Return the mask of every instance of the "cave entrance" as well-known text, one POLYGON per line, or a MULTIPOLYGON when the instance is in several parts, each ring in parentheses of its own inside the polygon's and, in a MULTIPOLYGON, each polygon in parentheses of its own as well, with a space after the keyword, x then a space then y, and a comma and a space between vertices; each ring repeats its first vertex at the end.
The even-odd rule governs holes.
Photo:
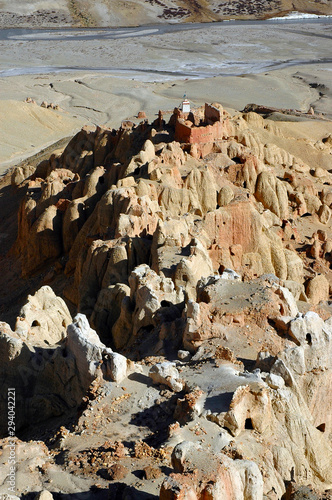
POLYGON ((252 422, 252 419, 251 418, 247 418, 245 421, 245 429, 252 430, 254 429, 252 422))

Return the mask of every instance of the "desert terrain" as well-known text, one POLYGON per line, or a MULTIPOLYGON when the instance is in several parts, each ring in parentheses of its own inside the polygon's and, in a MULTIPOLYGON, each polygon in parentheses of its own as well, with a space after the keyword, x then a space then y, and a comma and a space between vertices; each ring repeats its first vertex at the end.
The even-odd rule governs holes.
POLYGON ((199 24, 238 12, 257 18, 294 9, 329 14, 329 3, 260 2, 254 8, 239 2, 114 2, 111 14, 109 2, 21 2, 0 2, 0 86, 0 370, 0 500, 96 499, 101 500, 330 500, 332 496, 332 351, 332 227, 332 156, 331 19, 199 24), (190 100, 190 113, 180 110, 184 96, 190 100))
POLYGON ((264 19, 281 15, 286 15, 291 11, 319 15, 332 15, 330 0, 317 0, 313 2, 306 0, 246 0, 194 0, 96 0, 92 2, 88 0, 58 0, 54 1, 46 0, 2 0, 0 4, 0 28, 21 27, 35 28, 66 27, 76 26, 85 27, 118 27, 137 26, 150 24, 212 22, 228 19, 264 19))
POLYGON ((2 171, 17 160, 32 154, 56 141, 77 131, 85 124, 104 125, 117 128, 123 119, 132 118, 142 109, 151 120, 159 109, 170 111, 180 103, 185 93, 195 106, 214 101, 221 102, 227 109, 243 109, 246 104, 251 103, 308 111, 311 106, 318 113, 332 116, 331 93, 331 21, 327 19, 318 21, 250 23, 221 23, 108 30, 31 31, 3 30, 0 37, 0 103, 2 114, 7 118, 1 122, 0 147, 0 167, 2 171), (39 106, 44 102, 59 106, 59 110, 44 109, 39 106), (34 99, 38 105, 29 105, 24 102, 26 98, 34 99))

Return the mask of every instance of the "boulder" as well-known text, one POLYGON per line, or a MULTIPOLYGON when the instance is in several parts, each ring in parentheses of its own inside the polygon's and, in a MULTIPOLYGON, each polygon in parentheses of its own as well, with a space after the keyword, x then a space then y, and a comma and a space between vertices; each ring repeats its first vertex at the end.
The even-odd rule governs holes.
POLYGON ((26 166, 15 167, 12 172, 11 177, 11 184, 13 187, 17 187, 21 184, 27 179, 35 173, 36 169, 34 166, 30 165, 24 165, 26 166))
POLYGON ((306 287, 306 294, 308 298, 309 302, 310 302, 314 305, 320 304, 318 303, 322 301, 327 301, 329 298, 329 283, 327 279, 324 275, 321 274, 316 276, 310 280, 306 287))
POLYGON ((192 442, 181 442, 174 449, 172 453, 172 462, 175 472, 165 479, 161 486, 160 495, 161 500, 172 499, 197 500, 203 498, 214 500, 224 499, 229 500, 234 499, 263 500, 263 481, 262 476, 256 464, 248 460, 233 460, 223 454, 215 455, 192 442))
POLYGON ((263 205, 275 214, 282 219, 287 219, 289 215, 288 208, 288 197, 286 188, 282 182, 271 173, 266 171, 264 171, 258 174, 256 187, 255 196, 263 205))
POLYGON ((201 278, 211 275, 213 268, 212 262, 206 249, 198 239, 196 239, 191 242, 190 251, 191 255, 187 258, 182 258, 176 268, 174 278, 175 287, 180 288, 181 286, 187 294, 189 298, 195 300, 196 298, 196 285, 201 278))
POLYGON ((322 204, 319 209, 318 211, 318 215, 319 219, 322 224, 328 224, 330 220, 331 216, 331 211, 329 207, 325 204, 322 204))
POLYGON ((72 324, 69 325, 67 330, 66 347, 67 351, 75 360, 79 376, 82 386, 88 387, 93 380, 99 375, 101 368, 104 377, 119 382, 127 376, 126 358, 119 354, 115 353, 104 345, 95 331, 91 329, 88 321, 85 315, 81 314, 77 314, 72 324))
POLYGON ((324 324, 323 319, 316 313, 312 311, 308 311, 304 316, 298 315, 300 316, 292 320, 289 327, 289 331, 290 335, 296 339, 301 345, 305 345, 315 343, 315 344, 320 343, 320 338, 324 324))
POLYGON ((4 365, 18 357, 21 353, 23 346, 23 341, 17 333, 12 331, 10 327, 7 323, 0 322, 0 362, 4 365))
POLYGON ((181 392, 185 386, 184 382, 180 379, 178 370, 176 368, 175 364, 170 362, 165 362, 161 363, 158 363, 152 366, 148 374, 155 384, 162 384, 167 386, 175 392, 181 392))
POLYGON ((49 346, 54 345, 60 342, 65 338, 67 327, 72 321, 70 313, 64 300, 56 296, 51 287, 47 286, 42 286, 33 296, 29 295, 27 304, 23 306, 16 321, 15 330, 21 339, 28 341, 35 345, 40 345, 49 346))
POLYGON ((43 490, 35 496, 35 500, 53 500, 54 497, 53 497, 52 493, 51 493, 47 490, 43 490))
POLYGON ((234 193, 230 186, 226 185, 221 188, 218 194, 217 202, 220 207, 228 205, 234 198, 234 193))

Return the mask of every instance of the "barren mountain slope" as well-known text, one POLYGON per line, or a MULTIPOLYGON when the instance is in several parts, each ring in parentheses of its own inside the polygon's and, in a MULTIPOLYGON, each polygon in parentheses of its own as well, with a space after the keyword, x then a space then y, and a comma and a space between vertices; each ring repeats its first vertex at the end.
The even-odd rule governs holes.
POLYGON ((57 0, 53 2, 46 0, 27 1, 19 0, 1 0, 0 5, 0 27, 29 27, 82 26, 108 26, 112 27, 131 26, 169 22, 207 22, 233 18, 246 19, 263 19, 293 11, 317 14, 332 14, 331 2, 324 0, 317 0, 313 2, 305 0, 166 0, 57 0))

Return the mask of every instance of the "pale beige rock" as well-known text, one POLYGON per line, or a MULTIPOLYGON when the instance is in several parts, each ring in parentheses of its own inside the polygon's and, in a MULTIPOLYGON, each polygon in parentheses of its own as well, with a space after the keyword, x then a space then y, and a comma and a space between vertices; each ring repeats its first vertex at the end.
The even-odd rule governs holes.
POLYGON ((167 386, 175 392, 181 392, 183 389, 185 384, 180 378, 178 370, 176 368, 174 363, 168 362, 154 364, 149 371, 149 376, 155 384, 162 384, 167 386))
POLYGON ((294 297, 296 301, 301 300, 307 301, 307 298, 305 294, 305 290, 304 285, 300 283, 297 281, 289 280, 285 280, 283 283, 286 288, 291 292, 294 297))
POLYGON ((28 229, 29 244, 25 246, 23 238, 18 243, 21 247, 22 269, 22 274, 26 275, 37 270, 42 265, 49 260, 53 260, 61 255, 62 251, 62 237, 61 216, 55 205, 50 205, 28 229))
POLYGON ((326 176, 326 172, 323 168, 319 167, 316 167, 314 170, 313 176, 316 177, 320 178, 324 178, 326 176))
POLYGON ((117 187, 132 187, 136 186, 136 182, 134 177, 132 176, 130 176, 123 179, 119 179, 119 180, 117 183, 117 187))
POLYGON ((243 119, 249 124, 254 127, 257 127, 264 128, 266 122, 262 116, 257 113, 253 112, 243 113, 243 119))
POLYGON ((111 143, 110 138, 112 133, 111 129, 109 129, 97 126, 96 131, 94 143, 94 167, 104 165, 107 154, 111 151, 111 143))
POLYGON ((262 263, 262 259, 259 253, 257 252, 251 252, 243 254, 242 261, 242 267, 245 269, 250 269, 252 272, 254 276, 258 276, 262 275, 264 271, 262 263))
POLYGON ((19 337, 17 333, 13 332, 8 324, 0 321, 0 360, 3 365, 19 356, 23 347, 23 340, 19 337))
POLYGON ((185 441, 178 444, 172 452, 172 464, 176 472, 165 479, 161 487, 160 496, 161 500, 181 498, 185 500, 192 500, 200 498, 208 498, 212 500, 224 499, 229 500, 234 499, 263 500, 263 479, 257 466, 254 462, 247 460, 233 460, 223 454, 215 455, 195 443, 185 441))
POLYGON ((11 185, 14 187, 18 187, 21 183, 32 175, 33 175, 36 170, 35 166, 29 165, 28 165, 20 167, 20 166, 14 168, 11 175, 11 185))
POLYGON ((105 377, 120 383, 127 375, 127 362, 125 357, 117 353, 113 353, 111 349, 106 347, 100 340, 99 336, 94 330, 90 328, 87 318, 82 314, 77 314, 73 323, 69 325, 67 330, 66 347, 69 353, 74 357, 78 372, 78 376, 83 387, 88 387, 92 381, 103 373, 105 377))
POLYGON ((62 229, 62 233, 64 249, 66 253, 70 251, 80 230, 83 226, 86 220, 85 203, 85 198, 79 198, 70 202, 64 215, 62 229))
POLYGON ((322 191, 320 196, 321 202, 331 208, 332 202, 332 189, 329 187, 324 187, 322 191))
POLYGON ((234 198, 234 194, 232 189, 230 188, 232 187, 225 185, 227 186, 222 187, 218 194, 218 199, 217 201, 219 206, 225 206, 229 204, 232 200, 234 198))
POLYGON ((322 204, 319 209, 318 212, 319 219, 322 224, 328 224, 330 220, 331 216, 331 211, 329 207, 325 204, 322 204))
POLYGON ((268 172, 262 172, 257 176, 257 181, 255 195, 256 198, 263 203, 264 207, 269 209, 279 217, 283 219, 288 219, 288 200, 287 191, 283 183, 276 178, 272 173, 268 172))
POLYGON ((142 164, 151 162, 155 156, 155 149, 153 143, 149 140, 147 140, 144 144, 142 151, 140 153, 140 157, 142 164))
POLYGON ((304 272, 303 263, 300 257, 293 251, 288 249, 284 249, 284 251, 287 267, 287 280, 295 281, 299 284, 303 282, 303 278, 304 272))
POLYGON ((129 283, 131 291, 131 299, 135 304, 135 308, 132 320, 133 335, 137 334, 140 328, 152 325, 154 324, 154 314, 160 309, 162 300, 175 304, 183 300, 183 292, 176 290, 173 282, 170 278, 166 278, 159 276, 146 265, 140 265, 131 274, 129 278, 129 283))
POLYGON ((313 214, 318 212, 322 204, 318 196, 308 193, 304 193, 304 197, 306 202, 307 210, 308 213, 313 214))
POLYGON ((52 494, 47 490, 44 490, 42 491, 36 495, 35 500, 52 500, 54 498, 52 494))
POLYGON ((35 345, 55 345, 66 337, 67 326, 73 321, 66 304, 62 298, 56 296, 51 287, 47 286, 42 286, 33 296, 29 295, 27 304, 23 306, 16 321, 15 328, 16 333, 23 339, 35 345))
POLYGON ((163 306, 163 303, 170 304, 178 304, 184 300, 184 295, 182 290, 176 289, 172 280, 158 275, 146 264, 142 264, 134 269, 129 277, 130 293, 130 297, 126 296, 122 299, 120 314, 112 329, 112 337, 117 348, 122 347, 133 338, 142 330, 156 327, 158 323, 158 313, 163 306))
POLYGON ((195 168, 191 170, 191 171, 185 182, 185 187, 190 191, 196 192, 200 205, 203 214, 216 209, 217 201, 217 191, 213 176, 208 169, 202 171, 195 168))
POLYGON ((229 429, 233 436, 236 436, 244 430, 246 419, 250 417, 252 426, 257 432, 262 433, 268 429, 272 416, 272 406, 269 393, 263 385, 257 384, 256 388, 245 386, 238 387, 235 392, 229 410, 225 416, 224 425, 229 429))
POLYGON ((129 342, 132 336, 133 328, 132 318, 133 310, 132 303, 128 294, 122 300, 120 304, 120 313, 118 318, 113 326, 112 331, 112 339, 116 348, 121 349, 125 347, 129 342))
POLYGON ((306 294, 308 298, 309 302, 310 302, 314 305, 318 304, 320 301, 324 301, 328 300, 329 296, 329 283, 327 279, 324 275, 317 275, 316 277, 310 280, 306 287, 306 294))
POLYGON ((207 251, 199 240, 194 240, 190 248, 191 253, 190 257, 181 259, 175 270, 174 279, 175 286, 178 288, 182 287, 185 291, 190 299, 196 300, 196 286, 198 281, 203 277, 211 275, 213 271, 213 266, 207 251))

